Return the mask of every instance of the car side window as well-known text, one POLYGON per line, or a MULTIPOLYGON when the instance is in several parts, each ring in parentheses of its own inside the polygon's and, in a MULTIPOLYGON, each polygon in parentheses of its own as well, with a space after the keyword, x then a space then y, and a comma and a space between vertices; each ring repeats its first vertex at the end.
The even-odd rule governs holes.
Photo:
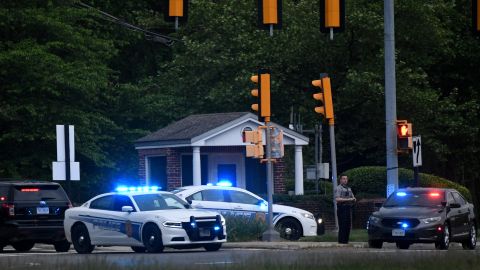
POLYGON ((90 208, 94 209, 105 210, 111 210, 111 212, 114 208, 114 196, 112 195, 108 195, 99 198, 95 200, 90 203, 90 208))
POLYGON ((131 206, 134 210, 135 208, 131 200, 128 196, 122 195, 117 195, 115 196, 114 207, 113 211, 122 211, 122 207, 125 206, 131 206))
POLYGON ((202 196, 202 192, 198 192, 196 193, 191 195, 186 198, 187 200, 191 200, 192 202, 192 200, 201 201, 203 200, 202 196))
POLYGON ((451 192, 448 192, 447 195, 447 204, 449 205, 453 203, 456 203, 451 192))
POLYGON ((455 192, 454 191, 453 196, 456 202, 460 204, 461 205, 465 205, 466 203, 462 196, 459 193, 455 192))
POLYGON ((212 189, 210 190, 204 190, 201 192, 202 194, 203 201, 213 201, 222 202, 226 202, 226 198, 225 198, 223 190, 212 189))
POLYGON ((234 190, 228 190, 227 193, 229 194, 231 201, 231 202, 235 203, 250 204, 254 205, 258 204, 259 199, 256 198, 246 193, 234 190))

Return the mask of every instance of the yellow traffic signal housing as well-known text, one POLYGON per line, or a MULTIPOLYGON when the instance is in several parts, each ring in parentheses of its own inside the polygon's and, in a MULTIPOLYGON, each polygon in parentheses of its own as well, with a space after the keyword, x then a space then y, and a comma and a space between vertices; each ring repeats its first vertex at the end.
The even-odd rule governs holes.
POLYGON ((473 32, 477 34, 480 34, 480 0, 472 0, 472 24, 473 32))
POLYGON ((281 29, 282 25, 282 0, 257 0, 258 16, 258 26, 259 28, 268 30, 272 24, 275 29, 281 29))
POLYGON ((251 95, 256 98, 256 103, 251 105, 251 109, 257 112, 258 118, 259 121, 263 122, 267 121, 269 123, 271 114, 270 93, 270 72, 265 69, 260 69, 256 75, 251 76, 251 81, 257 85, 256 89, 251 90, 251 95))
POLYGON ((330 29, 333 29, 334 32, 340 32, 344 30, 345 24, 345 0, 320 0, 320 29, 322 33, 330 33, 330 29))
POLYGON ((243 142, 247 143, 251 143, 246 145, 246 156, 249 157, 259 158, 263 158, 264 154, 263 141, 263 133, 261 129, 256 129, 258 130, 248 131, 244 131, 243 134, 243 142))
POLYGON ((407 153, 411 150, 413 149, 413 140, 412 136, 413 136, 412 124, 410 122, 409 124, 407 120, 398 120, 396 121, 397 127, 397 152, 400 153, 407 153))
POLYGON ((183 17, 183 0, 169 0, 169 16, 172 17, 183 17))
POLYGON ((333 105, 331 89, 331 85, 330 78, 325 74, 321 74, 322 79, 312 81, 312 85, 316 87, 320 88, 320 92, 314 94, 313 97, 316 100, 321 102, 322 104, 318 104, 315 108, 315 112, 322 115, 326 119, 334 119, 333 109, 333 105))
POLYGON ((165 21, 172 22, 173 22, 177 17, 179 22, 185 22, 187 21, 188 13, 188 8, 189 0, 160 0, 163 5, 165 5, 164 9, 163 7, 164 17, 165 21))

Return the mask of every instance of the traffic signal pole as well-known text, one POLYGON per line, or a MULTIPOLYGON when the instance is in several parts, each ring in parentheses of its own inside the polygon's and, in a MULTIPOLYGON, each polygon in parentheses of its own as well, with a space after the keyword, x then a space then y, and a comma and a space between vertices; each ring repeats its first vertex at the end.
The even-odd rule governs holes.
POLYGON ((270 117, 265 117, 266 133, 266 149, 267 169, 267 185, 268 213, 267 218, 268 228, 266 232, 264 233, 262 237, 264 241, 268 241, 270 242, 279 240, 279 233, 274 230, 273 223, 273 169, 271 155, 272 157, 271 136, 271 129, 270 117))
POLYGON ((397 189, 398 189, 398 161, 397 150, 396 111, 396 95, 395 62, 395 51, 394 28, 394 0, 384 0, 384 25, 385 67, 385 96, 386 118, 386 152, 387 182, 386 193, 387 197, 397 189))
POLYGON ((330 140, 332 171, 332 183, 334 191, 333 194, 334 213, 335 221, 335 228, 338 232, 338 224, 337 209, 337 205, 335 195, 335 190, 337 186, 337 172, 336 155, 335 140, 334 123, 334 119, 332 118, 333 119, 328 119, 329 128, 330 140))

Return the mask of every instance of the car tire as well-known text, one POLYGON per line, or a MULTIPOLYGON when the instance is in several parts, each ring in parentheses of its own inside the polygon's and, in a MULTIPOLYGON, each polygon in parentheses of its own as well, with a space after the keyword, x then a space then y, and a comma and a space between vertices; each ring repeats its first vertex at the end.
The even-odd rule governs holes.
POLYGON ((210 252, 214 251, 217 251, 221 248, 222 244, 220 243, 213 243, 209 244, 205 244, 204 246, 205 250, 210 252))
POLYGON ((476 228, 474 223, 471 223, 470 226, 469 239, 463 242, 462 241, 462 245, 463 249, 467 249, 472 250, 476 248, 477 237, 476 236, 476 228))
POLYGON ((145 226, 145 227, 142 234, 142 238, 144 246, 145 246, 146 252, 151 253, 161 253, 164 249, 161 232, 157 225, 151 224, 149 224, 145 226))
POLYGON ((368 247, 370 248, 381 249, 383 245, 383 241, 379 240, 368 240, 368 247))
POLYGON ((53 244, 56 251, 57 252, 68 252, 70 248, 71 244, 65 239, 66 240, 56 242, 53 244))
POLYGON ((436 241, 435 245, 436 249, 443 250, 448 250, 450 243, 450 229, 447 223, 446 225, 445 223, 442 237, 437 243, 436 241))
POLYGON ((410 243, 406 242, 396 242, 396 247, 399 249, 409 249, 410 245, 410 243))
POLYGON ((131 249, 136 253, 144 253, 146 252, 146 248, 144 247, 135 246, 131 246, 131 249))
POLYGON ((35 243, 32 241, 24 240, 22 241, 16 242, 12 242, 11 244, 16 251, 21 252, 25 252, 30 251, 33 247, 35 243))
POLYGON ((280 233, 280 237, 285 239, 294 241, 298 240, 302 235, 303 237, 303 230, 302 226, 299 221, 293 218, 283 218, 275 225, 275 229, 280 233))
POLYGON ((95 246, 92 245, 91 242, 88 230, 83 224, 76 224, 72 229, 72 242, 75 250, 80 254, 88 254, 92 252, 94 250, 95 246))

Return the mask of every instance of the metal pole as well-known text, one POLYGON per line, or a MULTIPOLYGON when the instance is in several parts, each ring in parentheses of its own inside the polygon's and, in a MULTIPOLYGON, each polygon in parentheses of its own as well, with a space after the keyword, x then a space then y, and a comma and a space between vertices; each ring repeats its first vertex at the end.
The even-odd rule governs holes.
POLYGON ((415 187, 419 187, 419 167, 417 166, 415 167, 414 168, 414 185, 415 187))
POLYGON ((179 25, 179 17, 175 17, 175 31, 178 31, 179 25))
POLYGON ((270 120, 265 120, 266 128, 266 148, 267 170, 267 185, 268 207, 268 216, 267 220, 268 224, 268 229, 263 235, 263 240, 271 242, 279 240, 279 233, 274 230, 273 223, 273 168, 271 158, 271 141, 270 132, 271 134, 270 125, 270 120))
POLYGON ((318 125, 315 125, 314 129, 315 137, 315 188, 317 196, 319 192, 319 159, 319 142, 318 144, 319 138, 318 129, 318 125))
POLYGON ((384 0, 384 35, 385 57, 385 96, 386 118, 386 151, 387 173, 387 184, 386 191, 387 197, 397 189, 398 189, 398 159, 396 150, 397 146, 396 133, 396 96, 395 61, 395 51, 394 28, 394 0, 384 0))
POLYGON ((71 179, 70 164, 70 143, 69 125, 67 124, 68 125, 64 125, 64 133, 65 153, 65 166, 66 178, 65 178, 67 185, 67 190, 68 190, 67 194, 70 196, 72 195, 71 190, 71 184, 70 177, 71 179))
POLYGON ((270 36, 273 36, 273 24, 270 24, 270 30, 269 33, 270 31, 270 36))
MULTIPOLYGON (((330 143, 331 153, 332 173, 332 183, 334 191, 337 186, 337 170, 336 159, 335 138, 334 125, 334 121, 333 119, 329 119, 329 123, 330 143)), ((335 217, 335 229, 338 230, 337 204, 335 198, 335 192, 333 192, 334 215, 335 217)))
MULTIPOLYGON (((322 171, 324 169, 323 164, 323 140, 322 136, 323 130, 323 126, 321 122, 320 121, 319 128, 319 163, 320 163, 322 167, 322 171)), ((324 193, 326 196, 326 181, 323 182, 325 182, 324 189, 324 193)))

